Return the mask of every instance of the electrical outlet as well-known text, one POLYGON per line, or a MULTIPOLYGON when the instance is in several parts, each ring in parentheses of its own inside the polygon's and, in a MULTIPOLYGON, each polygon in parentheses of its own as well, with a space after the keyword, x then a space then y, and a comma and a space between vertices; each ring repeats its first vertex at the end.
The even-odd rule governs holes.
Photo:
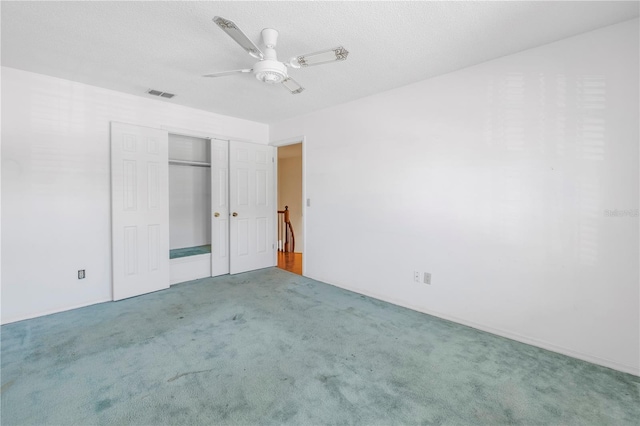
POLYGON ((420 275, 419 271, 414 271, 414 282, 415 282, 419 283, 420 281, 420 275))
POLYGON ((424 273, 423 280, 424 284, 431 285, 431 273, 425 272, 424 273))
POLYGON ((84 269, 82 270, 78 270, 78 279, 84 279, 86 275, 85 276, 85 271, 84 269))

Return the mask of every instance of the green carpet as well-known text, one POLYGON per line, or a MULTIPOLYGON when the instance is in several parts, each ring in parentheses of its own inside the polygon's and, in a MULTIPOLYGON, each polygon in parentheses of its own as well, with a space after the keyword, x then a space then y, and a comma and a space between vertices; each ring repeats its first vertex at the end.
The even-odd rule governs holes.
POLYGON ((176 249, 170 249, 170 259, 179 258, 196 255, 205 254, 211 253, 211 244, 206 245, 176 249))
POLYGON ((379 425, 416 424, 494 425, 503 424, 606 425, 638 424, 640 416, 639 378, 465 327, 350 292, 274 268, 249 273, 200 280, 175 286, 168 290, 113 303, 107 303, 2 326, 2 361, 1 425, 93 425, 160 425, 289 424, 294 425, 345 424, 379 425))

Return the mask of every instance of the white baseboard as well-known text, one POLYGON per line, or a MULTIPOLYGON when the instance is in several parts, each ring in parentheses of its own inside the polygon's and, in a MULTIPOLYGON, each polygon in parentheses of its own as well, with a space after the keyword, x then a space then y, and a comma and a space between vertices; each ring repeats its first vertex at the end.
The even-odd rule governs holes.
MULTIPOLYGON (((170 285, 178 283, 211 276, 211 254, 204 254, 200 255, 184 257, 170 260, 170 285)), ((1 323, 2 325, 53 314, 93 305, 99 303, 109 302, 113 300, 110 298, 106 299, 102 299, 80 304, 68 306, 61 308, 44 311, 3 319, 1 323)))
POLYGON ((202 278, 211 277, 211 254, 209 253, 205 254, 172 259, 170 261, 170 285, 202 278))
POLYGON ((69 306, 67 307, 49 310, 36 313, 33 313, 22 316, 13 317, 2 321, 2 325, 35 318, 53 314, 58 313, 89 306, 100 303, 109 302, 113 299, 109 298, 107 299, 102 299, 81 304, 69 306))
POLYGON ((317 278, 305 275, 309 278, 320 281, 327 284, 399 306, 446 320, 516 341, 571 357, 633 375, 640 376, 640 369, 629 365, 587 354, 579 352, 538 339, 528 337, 512 332, 488 326, 464 319, 419 307, 406 302, 384 296, 361 289, 343 285, 333 284, 320 277, 317 278))

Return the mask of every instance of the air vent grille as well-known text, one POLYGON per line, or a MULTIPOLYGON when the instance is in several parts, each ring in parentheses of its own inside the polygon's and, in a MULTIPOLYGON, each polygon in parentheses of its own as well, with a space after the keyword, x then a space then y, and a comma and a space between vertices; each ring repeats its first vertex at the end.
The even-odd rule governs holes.
POLYGON ((169 99, 175 96, 176 95, 171 93, 159 91, 157 90, 151 89, 146 92, 151 95, 158 96, 166 98, 170 98, 169 99))

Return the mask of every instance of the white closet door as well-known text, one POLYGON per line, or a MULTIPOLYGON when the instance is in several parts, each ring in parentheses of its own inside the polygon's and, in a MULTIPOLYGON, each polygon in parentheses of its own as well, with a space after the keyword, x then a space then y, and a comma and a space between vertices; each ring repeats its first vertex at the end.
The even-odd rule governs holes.
POLYGON ((232 274, 273 266, 275 245, 273 231, 276 208, 273 204, 274 165, 273 160, 274 147, 235 141, 230 141, 229 149, 230 186, 230 270, 232 274))
POLYGON ((168 133, 162 130, 119 123, 111 123, 111 160, 113 299, 118 300, 168 288, 169 284, 169 216, 168 193, 168 133))
POLYGON ((229 166, 229 158, 228 154, 229 142, 225 140, 212 139, 210 152, 211 158, 211 209, 212 213, 211 232, 212 251, 211 276, 216 276, 226 274, 230 272, 229 249, 229 166))

